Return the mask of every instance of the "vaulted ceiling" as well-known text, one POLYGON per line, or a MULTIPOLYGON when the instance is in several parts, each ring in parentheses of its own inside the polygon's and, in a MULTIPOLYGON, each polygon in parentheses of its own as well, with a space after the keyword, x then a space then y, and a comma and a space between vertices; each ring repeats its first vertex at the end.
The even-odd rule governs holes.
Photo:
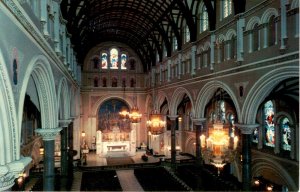
MULTIPOLYGON (((190 33, 190 38, 191 42, 196 41, 197 27, 195 20, 199 5, 203 1, 208 11, 210 30, 214 30, 216 21, 215 6, 216 0, 61 0, 61 11, 64 19, 67 20, 67 29, 71 36, 71 40, 77 55, 79 63, 82 63, 84 58, 89 50, 96 45, 100 43, 110 41, 124 43, 133 49, 139 56, 143 64, 144 71, 148 71, 156 62, 156 52, 162 60, 162 51, 164 45, 167 51, 167 55, 171 56, 172 37, 176 37, 179 51, 182 47, 183 25, 188 25, 190 33)), ((235 5, 241 4, 245 7, 245 0, 234 0, 235 5)), ((235 14, 242 11, 238 5, 235 14)))

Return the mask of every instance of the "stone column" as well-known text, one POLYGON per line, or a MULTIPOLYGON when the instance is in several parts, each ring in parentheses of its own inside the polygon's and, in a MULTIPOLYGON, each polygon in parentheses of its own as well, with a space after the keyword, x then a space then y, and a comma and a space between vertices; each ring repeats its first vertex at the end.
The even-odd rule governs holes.
POLYGON ((242 185, 244 191, 250 191, 251 189, 251 181, 252 177, 251 168, 251 135, 253 132, 255 128, 259 126, 259 124, 236 124, 237 127, 241 130, 242 136, 242 185))
POLYGON ((68 125, 70 124, 70 120, 61 120, 60 119, 59 124, 62 128, 61 135, 61 176, 66 177, 68 176, 68 125))
POLYGON ((176 161, 176 134, 175 125, 176 127, 176 118, 179 116, 177 115, 169 115, 171 116, 167 116, 170 118, 171 122, 171 163, 173 168, 175 167, 176 161))
POLYGON ((193 121, 196 131, 196 165, 198 166, 202 166, 202 160, 201 147, 200 138, 201 134, 201 130, 203 130, 203 123, 207 120, 204 118, 201 118, 197 119, 193 119, 193 121))
POLYGON ((56 135, 63 129, 61 128, 40 128, 35 130, 35 132, 42 136, 42 138, 44 142, 44 164, 43 183, 43 191, 54 191, 54 187, 55 185, 54 180, 55 182, 54 162, 54 142, 56 135))

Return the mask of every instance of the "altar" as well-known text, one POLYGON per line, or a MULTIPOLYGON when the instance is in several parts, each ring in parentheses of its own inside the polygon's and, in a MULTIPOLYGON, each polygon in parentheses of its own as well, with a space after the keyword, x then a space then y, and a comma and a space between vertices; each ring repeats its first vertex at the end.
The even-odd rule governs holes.
POLYGON ((135 127, 132 127, 131 131, 127 132, 122 132, 116 124, 112 129, 111 131, 103 131, 99 130, 97 131, 96 144, 96 153, 101 157, 119 157, 130 156, 134 156, 136 151, 136 131, 135 127))

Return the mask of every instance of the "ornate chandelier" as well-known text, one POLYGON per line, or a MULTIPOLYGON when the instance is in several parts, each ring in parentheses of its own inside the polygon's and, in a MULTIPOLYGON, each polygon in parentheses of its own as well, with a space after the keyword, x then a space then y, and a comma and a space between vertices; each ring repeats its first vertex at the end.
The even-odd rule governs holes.
POLYGON ((163 133, 164 128, 166 124, 166 123, 163 119, 163 115, 159 114, 156 110, 154 112, 150 114, 149 119, 146 123, 146 124, 148 128, 148 129, 152 135, 157 135, 163 133))
POLYGON ((221 114, 220 105, 218 105, 216 118, 213 124, 213 127, 208 129, 208 137, 206 140, 206 136, 202 134, 200 137, 202 151, 204 162, 207 164, 211 164, 218 168, 218 174, 220 173, 220 169, 222 169, 227 163, 231 163, 234 159, 236 155, 236 150, 238 142, 238 137, 233 135, 230 138, 228 128, 225 128, 221 119, 221 114))
POLYGON ((139 113, 139 110, 137 106, 134 106, 131 110, 131 111, 128 116, 129 116, 129 119, 131 123, 139 123, 141 120, 142 114, 139 113))
POLYGON ((155 77, 154 79, 155 73, 155 69, 153 69, 150 78, 152 78, 151 81, 150 87, 151 85, 153 86, 152 93, 152 111, 150 115, 149 114, 149 119, 146 123, 148 130, 152 135, 158 135, 162 133, 163 133, 166 123, 162 114, 159 113, 157 109, 157 102, 155 99, 155 95, 157 95, 157 93, 155 93, 155 77))
MULTIPOLYGON (((141 120, 142 115, 143 114, 139 113, 139 110, 137 106, 137 98, 136 94, 133 98, 134 103, 134 107, 133 107, 128 115, 129 119, 131 123, 139 123, 141 120)), ((135 73, 135 79, 133 83, 134 83, 134 93, 136 93, 136 89, 137 71, 135 73)))
POLYGON ((128 112, 126 107, 124 106, 123 106, 120 111, 119 114, 120 118, 125 121, 126 120, 129 118, 129 112, 128 112))

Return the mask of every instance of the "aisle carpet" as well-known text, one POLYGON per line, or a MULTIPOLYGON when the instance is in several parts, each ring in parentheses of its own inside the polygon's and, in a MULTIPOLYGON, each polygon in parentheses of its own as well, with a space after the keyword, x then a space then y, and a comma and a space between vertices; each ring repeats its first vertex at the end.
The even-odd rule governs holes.
POLYGON ((115 165, 120 165, 129 164, 133 164, 134 162, 132 158, 130 157, 108 157, 107 159, 106 157, 107 163, 108 166, 115 165))

